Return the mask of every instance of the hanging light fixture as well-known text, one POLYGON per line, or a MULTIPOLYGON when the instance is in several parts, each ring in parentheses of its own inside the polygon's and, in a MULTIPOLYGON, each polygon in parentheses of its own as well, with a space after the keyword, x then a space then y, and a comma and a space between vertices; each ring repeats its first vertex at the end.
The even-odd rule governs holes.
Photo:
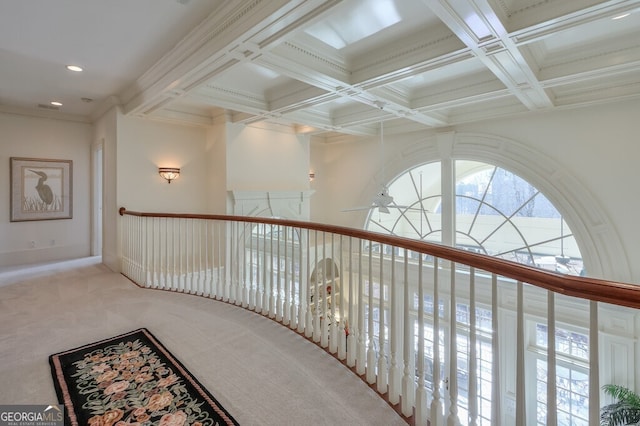
POLYGON ((160 167, 158 170, 159 175, 166 180, 170 184, 172 180, 174 180, 178 178, 180 174, 180 168, 160 167))

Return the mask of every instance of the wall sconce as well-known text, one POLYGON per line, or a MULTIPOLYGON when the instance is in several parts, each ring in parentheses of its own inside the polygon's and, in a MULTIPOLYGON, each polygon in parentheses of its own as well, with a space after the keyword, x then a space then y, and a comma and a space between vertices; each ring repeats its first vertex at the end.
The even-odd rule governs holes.
POLYGON ((180 174, 180 169, 178 168, 160 167, 158 170, 159 175, 163 178, 167 180, 168 183, 170 184, 172 180, 174 180, 178 178, 180 174))
POLYGON ((315 177, 315 174, 312 170, 309 174, 309 180, 310 182, 314 181, 315 177))

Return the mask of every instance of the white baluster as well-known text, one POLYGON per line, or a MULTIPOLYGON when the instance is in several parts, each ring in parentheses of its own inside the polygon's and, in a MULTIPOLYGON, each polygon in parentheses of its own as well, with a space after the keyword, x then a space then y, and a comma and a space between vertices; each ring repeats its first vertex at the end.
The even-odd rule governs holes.
POLYGON ((170 272, 169 275, 169 281, 168 286, 171 290, 175 291, 179 284, 179 258, 180 252, 179 229, 176 227, 179 226, 180 218, 171 218, 169 232, 171 235, 171 248, 170 253, 171 259, 169 267, 170 272))
POLYGON ((499 311, 498 289, 497 280, 497 275, 494 273, 491 280, 492 292, 492 306, 491 310, 492 324, 492 364, 491 368, 492 374, 491 409, 491 418, 492 424, 498 426, 502 423, 501 412, 501 407, 500 400, 502 396, 501 392, 500 377, 500 373, 499 318, 498 319, 499 311))
POLYGON ((276 251, 276 263, 277 267, 276 274, 276 321, 282 322, 282 276, 280 272, 282 268, 280 262, 282 261, 282 257, 280 255, 280 247, 282 244, 280 237, 282 234, 280 225, 278 225, 278 247, 276 251))
POLYGON ((298 333, 306 333, 307 305, 307 299, 308 277, 309 272, 308 263, 308 231, 300 227, 299 240, 299 275, 298 280, 299 284, 298 319, 297 329, 298 333), (306 256, 303 248, 303 241, 307 240, 307 245, 306 256))
MULTIPOLYGON (((186 291, 187 292, 193 294, 195 290, 196 286, 195 278, 196 272, 196 235, 197 233, 195 228, 196 222, 193 218, 189 220, 190 226, 190 236, 189 240, 191 244, 191 247, 189 251, 190 258, 189 267, 190 277, 186 291)), ((233 232, 231 244, 233 244, 233 232)), ((233 224, 230 225, 233 226, 233 224)))
MULTIPOLYGON (((216 222, 212 220, 209 224, 209 237, 208 241, 209 251, 209 297, 214 299, 216 296, 216 273, 217 269, 216 256, 216 249, 217 245, 218 235, 216 231, 216 222)), ((175 237, 175 230, 174 232, 174 239, 175 237)), ((175 254, 174 256, 174 262, 175 260, 175 254)))
POLYGON ((526 426, 526 395, 525 380, 524 337, 524 314, 523 291, 523 283, 519 281, 517 283, 517 325, 516 330, 517 334, 516 341, 517 348, 516 361, 516 426, 526 426))
POLYGON ((224 258, 225 262, 222 289, 222 300, 226 302, 232 302, 231 291, 233 280, 233 262, 234 258, 233 253, 233 230, 232 223, 228 222, 227 221, 225 229, 225 253, 224 258))
POLYGON ((318 266, 319 262, 318 255, 318 232, 317 229, 314 233, 314 240, 315 244, 314 255, 314 264, 313 268, 314 278, 314 287, 313 304, 314 308, 313 323, 313 329, 312 333, 313 337, 313 341, 317 343, 321 340, 320 305, 320 299, 319 276, 318 266))
POLYGON ((415 387, 414 332, 413 322, 410 317, 410 309, 411 311, 408 272, 408 251, 404 248, 404 260, 403 289, 404 297, 402 310, 404 313, 403 327, 404 335, 404 343, 403 356, 404 368, 402 382, 402 413, 408 417, 413 415, 413 410, 415 403, 415 387))
POLYGON ((330 274, 331 278, 331 290, 329 295, 331 303, 331 309, 330 307, 331 314, 329 336, 329 349, 331 353, 335 354, 337 350, 338 331, 336 317, 336 312, 335 308, 336 302, 335 294, 337 289, 335 281, 336 281, 335 266, 335 246, 334 235, 332 232, 331 237, 331 270, 330 274))
POLYGON ((249 309, 258 312, 256 299, 257 295, 256 282, 254 272, 254 259, 253 236, 253 224, 250 223, 248 227, 249 249, 249 258, 248 262, 249 270, 249 278, 248 276, 249 284, 249 309))
POLYGON ((224 274, 226 274, 224 267, 226 263, 226 259, 227 255, 223 248, 223 244, 227 245, 226 244, 226 232, 223 233, 224 222, 218 222, 217 238, 218 244, 218 254, 217 269, 218 273, 217 284, 217 293, 216 300, 223 300, 224 294, 224 274))
POLYGON ((458 415, 458 395, 457 372, 457 325, 456 278, 456 264, 450 261, 450 304, 449 329, 450 333, 449 337, 450 342, 449 359, 449 374, 448 381, 450 406, 447 421, 447 426, 457 426, 461 424, 458 415))
POLYGON ((248 305, 246 295, 247 290, 246 281, 245 242, 245 234, 244 230, 245 226, 245 222, 237 222, 236 225, 237 230, 236 241, 236 252, 237 254, 236 259, 237 281, 236 304, 238 306, 246 307, 248 305))
POLYGON ((372 244, 369 244, 368 257, 368 322, 367 333, 368 341, 366 373, 366 379, 369 384, 376 382, 376 354, 374 346, 374 314, 373 293, 374 291, 373 286, 372 253, 372 244))
MULTIPOLYGON (((270 226, 271 233, 270 234, 270 257, 268 266, 270 287, 269 290, 269 318, 276 318, 276 302, 274 294, 274 290, 277 291, 277 283, 274 279, 274 273, 273 269, 274 261, 274 253, 273 246, 274 242, 273 231, 273 225, 270 226)), ((279 278, 278 274, 275 275, 279 278)))
POLYGON ((254 311, 261 314, 263 307, 263 291, 264 285, 261 273, 261 264, 262 266, 261 257, 260 244, 261 240, 260 227, 252 223, 251 236, 252 243, 255 247, 252 252, 255 259, 252 262, 253 284, 255 303, 255 307, 254 311), (254 232, 254 226, 255 228, 255 235, 254 232))
POLYGON ((353 238, 349 236, 349 264, 348 268, 349 272, 349 278, 348 282, 349 286, 349 297, 348 320, 347 331, 348 329, 347 342, 347 366, 352 367, 356 366, 356 343, 354 327, 355 323, 355 286, 353 275, 353 238))
POLYGON ((158 288, 158 283, 159 279, 158 274, 158 258, 157 251, 159 248, 158 234, 156 231, 156 225, 158 218, 154 217, 150 220, 152 221, 151 232, 151 241, 152 239, 151 248, 152 248, 151 263, 152 277, 150 285, 153 288, 158 288))
POLYGON ((395 271, 395 248, 392 246, 391 259, 391 288, 390 307, 389 330, 390 354, 389 389, 388 397, 390 403, 395 405, 400 402, 401 384, 401 377, 400 368, 398 365, 398 337, 399 327, 398 325, 400 321, 398 309, 397 281, 395 271))
POLYGON ((282 321, 284 325, 289 325, 290 321, 290 316, 289 305, 291 302, 289 296, 290 291, 289 270, 288 240, 288 235, 289 231, 288 227, 284 227, 284 254, 282 258, 284 262, 284 278, 283 282, 284 292, 282 299, 281 297, 282 303, 282 321))
POLYGON ((198 290, 198 295, 203 295, 205 292, 204 286, 206 275, 206 267, 203 263, 203 259, 206 260, 206 225, 207 221, 202 219, 198 221, 200 230, 199 235, 199 257, 198 255, 199 263, 198 290), (203 244, 203 238, 205 242, 203 244))
POLYGON ((157 288, 166 289, 166 280, 165 282, 163 255, 165 251, 167 246, 167 241, 163 238, 164 234, 162 231, 163 223, 165 223, 165 218, 158 218, 158 232, 157 236, 158 240, 158 260, 157 264, 158 274, 157 288))
POLYGON ((139 278, 138 283, 144 284, 146 280, 146 238, 145 225, 146 223, 145 218, 137 217, 138 228, 139 236, 139 246, 140 260, 138 264, 139 266, 139 278))
POLYGON ((263 224, 263 234, 262 238, 263 242, 263 249, 262 254, 260 258, 262 262, 262 294, 263 298, 262 305, 262 314, 268 317, 269 313, 269 285, 270 279, 267 273, 267 226, 263 224))
POLYGON ((434 287, 433 292, 433 370, 433 397, 430 408, 430 422, 431 426, 443 425, 443 411, 440 390, 441 381, 440 378, 440 346, 439 339, 440 335, 439 295, 439 275, 438 258, 434 258, 433 269, 433 283, 434 287))
POLYGON ((427 402, 427 391, 425 385, 425 348, 424 329, 425 325, 424 316, 424 298, 423 275, 423 255, 419 252, 418 271, 418 334, 418 358, 417 362, 418 376, 418 382, 416 392, 415 414, 414 421, 415 425, 426 425, 428 417, 427 402))
POLYGON ((240 222, 233 222, 234 233, 233 237, 234 245, 234 251, 233 251, 235 260, 234 263, 235 278, 233 281, 233 301, 236 306, 240 306, 242 303, 242 286, 243 278, 241 274, 241 265, 242 261, 241 254, 241 249, 240 222))
POLYGON ((364 302, 363 295, 364 290, 363 275, 363 256, 362 249, 363 241, 361 240, 359 244, 358 257, 358 285, 357 308, 358 315, 357 334, 356 372, 360 375, 365 374, 366 363, 365 318, 364 302))
POLYGON ((144 218, 144 230, 145 234, 143 238, 144 238, 144 262, 145 278, 143 284, 146 287, 150 287, 152 280, 151 258, 151 254, 152 244, 150 243, 151 239, 151 236, 149 231, 151 219, 149 218, 144 218))
POLYGON ((306 267, 304 293, 304 298, 300 300, 306 308, 305 331, 305 337, 309 338, 312 337, 314 326, 313 321, 312 302, 309 293, 311 286, 311 275, 312 271, 310 262, 311 254, 310 248, 311 232, 307 229, 306 258, 306 267))
POLYGON ((590 301, 589 334, 589 424, 597 425, 599 420, 600 410, 600 392, 599 369, 599 336, 598 302, 594 301, 590 301))
POLYGON ((386 326, 385 319, 385 294, 384 271, 384 245, 380 243, 379 266, 380 296, 379 299, 379 343, 378 364, 377 381, 376 386, 379 393, 384 395, 388 390, 388 378, 389 374, 385 347, 387 337, 385 331, 386 326))
POLYGON ((339 340, 338 345, 338 358, 341 360, 345 360, 347 351, 347 345, 345 332, 346 332, 345 324, 346 320, 344 309, 345 301, 345 290, 344 286, 346 282, 344 278, 344 259, 343 238, 340 234, 339 247, 339 278, 340 286, 339 309, 340 320, 339 325, 338 336, 339 340))
POLYGON ((479 373, 477 366, 477 336, 476 313, 475 277, 475 268, 471 267, 469 272, 470 284, 469 282, 470 292, 470 307, 469 305, 470 316, 469 331, 470 329, 469 344, 468 383, 469 426, 473 426, 477 425, 478 413, 478 399, 477 388, 479 373))
POLYGON ((325 231, 322 234, 322 248, 323 252, 322 257, 322 303, 322 314, 320 319, 321 335, 321 345, 324 349, 328 346, 329 334, 329 321, 328 317, 329 313, 328 304, 328 297, 327 266, 329 263, 327 257, 326 250, 325 231))
POLYGON ((137 216, 136 220, 138 235, 138 248, 137 248, 139 256, 138 265, 138 283, 144 283, 145 272, 144 267, 144 262, 145 244, 144 237, 145 239, 144 229, 144 225, 143 218, 137 216))
POLYGON ((209 253, 210 251, 209 247, 210 241, 209 230, 210 220, 203 220, 203 241, 204 239, 203 248, 204 252, 203 257, 203 296, 205 297, 209 297, 211 293, 210 288, 209 257, 209 253))
POLYGON ((291 265, 291 276, 290 280, 291 284, 291 293, 289 298, 290 314, 291 321, 290 322, 290 329, 295 330, 300 326, 298 326, 300 319, 299 315, 301 310, 300 305, 300 299, 299 299, 301 291, 300 287, 302 282, 301 275, 302 260, 301 241, 302 232, 301 228, 297 230, 292 227, 292 237, 291 244, 292 248, 291 265), (296 266, 296 254, 295 249, 296 245, 293 236, 296 235, 296 231, 298 236, 298 258, 297 269, 296 266), (297 282, 298 298, 298 304, 296 304, 296 284, 297 282))
POLYGON ((555 293, 551 291, 547 291, 547 315, 548 319, 547 330, 547 391, 547 426, 553 426, 557 425, 557 406, 556 383, 556 332, 555 309, 555 293))

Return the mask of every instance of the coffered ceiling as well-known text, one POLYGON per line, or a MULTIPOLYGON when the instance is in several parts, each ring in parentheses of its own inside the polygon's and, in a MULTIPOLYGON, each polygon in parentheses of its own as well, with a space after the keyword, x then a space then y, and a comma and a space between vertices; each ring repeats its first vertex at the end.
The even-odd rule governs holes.
POLYGON ((580 0, 299 0, 49 0, 14 0, 0 3, 0 109, 41 110, 52 98, 61 99, 59 110, 45 113, 92 120, 113 103, 121 105, 124 114, 204 126, 222 118, 237 123, 253 124, 267 122, 289 127, 297 132, 333 138, 339 135, 375 135, 382 120, 386 129, 396 132, 446 126, 528 112, 577 107, 627 98, 640 99, 640 0, 610 1, 580 0), (69 75, 63 65, 73 62, 86 68, 82 75, 69 75))

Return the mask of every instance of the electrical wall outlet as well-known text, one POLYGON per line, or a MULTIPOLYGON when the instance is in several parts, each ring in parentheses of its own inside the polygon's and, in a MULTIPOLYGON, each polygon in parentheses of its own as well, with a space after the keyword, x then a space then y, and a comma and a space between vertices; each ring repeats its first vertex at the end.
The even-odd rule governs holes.
POLYGON ((35 241, 29 241, 29 248, 35 248, 35 241))

